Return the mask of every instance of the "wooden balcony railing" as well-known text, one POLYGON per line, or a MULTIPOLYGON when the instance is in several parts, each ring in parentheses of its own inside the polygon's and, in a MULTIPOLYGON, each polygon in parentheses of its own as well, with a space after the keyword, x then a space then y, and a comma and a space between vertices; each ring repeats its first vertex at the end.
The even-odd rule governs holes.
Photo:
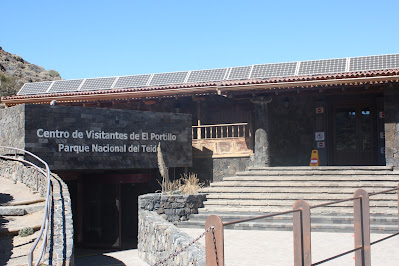
POLYGON ((250 137, 251 135, 248 125, 248 123, 236 123, 232 124, 224 124, 208 125, 192 126, 192 139, 216 139, 235 138, 239 138, 239 137, 243 138, 250 137))

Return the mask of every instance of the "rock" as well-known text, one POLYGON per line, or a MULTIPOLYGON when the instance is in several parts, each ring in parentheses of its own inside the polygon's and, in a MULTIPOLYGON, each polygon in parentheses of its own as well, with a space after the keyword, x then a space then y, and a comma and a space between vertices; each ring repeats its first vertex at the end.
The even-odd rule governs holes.
POLYGON ((61 78, 58 72, 52 70, 46 71, 43 67, 32 64, 26 61, 18 55, 13 55, 7 52, 0 48, 0 96, 15 95, 24 84, 30 82, 50 81, 55 80, 60 80, 61 78))

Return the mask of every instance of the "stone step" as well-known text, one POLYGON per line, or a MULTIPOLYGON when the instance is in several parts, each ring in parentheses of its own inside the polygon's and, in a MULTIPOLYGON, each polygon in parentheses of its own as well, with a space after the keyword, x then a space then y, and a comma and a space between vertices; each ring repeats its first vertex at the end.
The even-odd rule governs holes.
POLYGON ((12 206, 25 205, 29 205, 42 202, 45 202, 45 198, 39 198, 37 199, 28 200, 18 201, 13 201, 1 204, 0 205, 1 206, 12 206))
POLYGON ((260 171, 258 170, 265 171, 326 171, 330 172, 335 171, 388 171, 393 171, 393 166, 320 166, 316 167, 312 166, 283 166, 281 167, 250 167, 249 166, 248 171, 260 171))
POLYGON ((43 201, 38 203, 26 205, 10 206, 0 206, 0 216, 20 216, 32 213, 37 212, 43 209, 44 209, 44 205, 43 201))
POLYGON ((349 182, 333 182, 329 181, 323 182, 316 181, 298 182, 288 182, 272 180, 273 181, 229 181, 215 182, 210 184, 210 187, 221 187, 219 186, 228 187, 235 187, 239 186, 244 187, 260 187, 264 186, 271 187, 367 187, 374 188, 372 187, 381 188, 393 188, 398 186, 397 182, 366 182, 362 181, 356 182, 353 181, 349 182))
MULTIPOLYGON (((288 200, 276 199, 261 200, 245 199, 214 199, 212 200, 208 200, 203 203, 205 207, 212 205, 237 206, 292 206, 296 200, 286 199, 288 200)), ((370 201, 369 204, 370 207, 385 207, 394 208, 398 206, 398 201, 370 201)), ((314 199, 312 200, 308 200, 309 205, 313 206, 330 202, 332 200, 318 199, 314 199)), ((347 201, 337 204, 331 205, 330 208, 343 207, 343 206, 348 207, 353 207, 353 201, 347 201)))
MULTIPOLYGON (((271 213, 255 213, 247 212, 243 213, 239 212, 210 212, 202 211, 197 214, 194 214, 189 217, 189 221, 205 221, 211 215, 216 215, 220 217, 223 222, 227 222, 244 219, 258 217, 262 215, 266 215, 271 213)), ((323 214, 311 213, 311 221, 318 223, 325 223, 348 224, 353 224, 353 215, 342 215, 338 214, 334 215, 327 214, 321 215, 323 214)), ((383 224, 387 224, 394 225, 398 226, 398 215, 382 215, 370 214, 370 223, 372 224, 376 223, 383 224)), ((254 221, 272 222, 276 222, 287 221, 292 222, 292 214, 285 214, 256 220, 254 221)))
MULTIPOLYGON (((321 231, 328 232, 347 231, 352 232, 354 231, 353 220, 353 216, 345 215, 311 215, 311 225, 312 231, 321 231)), ((234 225, 226 226, 227 229, 237 229, 244 230, 242 229, 257 230, 292 230, 292 214, 282 215, 239 223, 234 225)), ((206 219, 212 214, 220 217, 223 222, 228 222, 240 220, 248 218, 252 218, 265 214, 257 213, 232 213, 205 212, 191 216, 189 221, 181 222, 176 226, 183 228, 204 228, 206 219)), ((370 220, 370 227, 372 232, 391 232, 393 233, 398 231, 398 221, 397 217, 391 216, 376 216, 371 215, 370 220)))
MULTIPOLYGON (((206 196, 207 200, 222 199, 232 199, 257 200, 268 200, 272 199, 287 200, 295 200, 299 199, 310 200, 319 200, 332 201, 344 199, 348 198, 348 195, 343 193, 337 194, 333 194, 325 193, 321 194, 315 193, 297 193, 293 194, 287 193, 243 193, 244 192, 236 193, 227 192, 225 193, 211 193, 206 196)), ((381 194, 373 196, 370 196, 370 201, 382 201, 386 200, 388 201, 397 200, 397 193, 393 194, 381 194)))
MULTIPOLYGON (((323 193, 336 194, 343 194, 352 195, 360 187, 350 187, 346 188, 336 187, 329 188, 321 187, 322 188, 316 187, 312 187, 311 189, 308 187, 298 188, 300 187, 238 187, 233 187, 231 186, 227 187, 219 186, 217 187, 209 187, 201 189, 201 193, 255 193, 253 194, 260 193, 271 193, 269 194, 278 193, 295 193, 302 194, 300 193, 312 194, 316 193, 317 194, 323 193)), ((388 189, 389 188, 365 188, 369 192, 376 192, 388 189)))
MULTIPOLYGON (((237 206, 215 205, 209 205, 202 208, 200 212, 204 211, 205 212, 257 212, 270 213, 281 212, 286 211, 292 209, 292 205, 290 206, 237 206)), ((353 208, 347 207, 328 207, 330 208, 324 207, 326 208, 318 208, 312 209, 312 213, 335 214, 353 214, 353 208)), ((370 207, 370 214, 393 215, 397 215, 398 213, 397 207, 395 208, 378 207, 376 208, 370 207)))
POLYGON ((399 181, 399 175, 359 175, 355 176, 349 175, 351 176, 343 175, 339 176, 335 175, 306 175, 302 176, 296 175, 283 175, 276 177, 277 176, 259 175, 252 175, 246 176, 240 175, 233 177, 227 177, 223 178, 223 182, 230 181, 278 181, 318 181, 322 182, 329 181, 334 181, 347 182, 360 181, 371 182, 375 181, 379 182, 390 181, 398 183, 399 181))

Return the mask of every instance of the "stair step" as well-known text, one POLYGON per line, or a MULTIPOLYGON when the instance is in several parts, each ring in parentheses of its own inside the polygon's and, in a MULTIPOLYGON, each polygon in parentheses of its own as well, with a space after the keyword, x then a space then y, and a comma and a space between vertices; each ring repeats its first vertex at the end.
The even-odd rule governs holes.
MULTIPOLYGON (((286 211, 293 208, 291 206, 234 206, 228 207, 230 206, 222 205, 219 206, 215 205, 207 205, 201 210, 209 212, 263 212, 267 213, 272 212, 274 213, 286 211)), ((320 208, 312 209, 312 213, 338 214, 353 214, 353 208, 337 207, 333 208, 320 208)), ((398 213, 397 208, 370 208, 370 213, 374 214, 391 215, 397 215, 398 213)))
MULTIPOLYGON (((300 199, 309 200, 319 200, 332 201, 344 199, 348 198, 348 195, 342 193, 338 194, 322 193, 324 194, 312 193, 308 194, 304 192, 305 193, 298 193, 294 194, 286 193, 243 193, 245 192, 235 193, 228 192, 224 193, 211 193, 206 196, 207 200, 221 199, 254 200, 296 200, 300 199)), ((369 201, 381 201, 386 200, 391 201, 397 199, 397 194, 378 194, 380 195, 371 196, 369 201)))
POLYGON ((44 207, 44 203, 42 202, 37 203, 28 205, 8 206, 0 206, 0 216, 21 216, 23 215, 32 213, 37 212, 43 209, 44 207))
MULTIPOLYGON (((346 188, 336 187, 330 188, 320 187, 322 188, 316 187, 312 187, 311 189, 307 187, 302 188, 298 187, 230 187, 232 186, 226 187, 220 186, 218 187, 209 187, 201 189, 201 193, 261 193, 271 193, 269 194, 278 193, 297 193, 299 194, 304 193, 311 194, 315 193, 318 194, 322 193, 337 194, 341 194, 341 193, 353 195, 356 189, 361 187, 352 188, 354 187, 346 188)), ((366 191, 370 192, 376 192, 381 191, 388 188, 374 188, 366 191)))
POLYGON ((233 177, 227 177, 223 178, 223 181, 268 181, 275 181, 277 180, 286 182, 289 181, 318 181, 322 182, 329 181, 342 181, 346 182, 361 181, 371 182, 372 181, 379 181, 377 182, 386 181, 399 182, 399 175, 363 175, 353 176, 343 175, 339 176, 335 175, 305 175, 301 176, 297 175, 281 175, 277 177, 273 176, 265 175, 241 175, 233 177))
POLYGON ((249 167, 248 170, 251 171, 263 170, 268 171, 295 171, 300 170, 321 171, 346 171, 350 170, 365 171, 393 171, 393 167, 391 166, 320 166, 316 167, 312 166, 296 166, 292 167, 288 166, 289 167, 249 167))
MULTIPOLYGON (((312 231, 321 231, 328 232, 347 231, 352 232, 354 231, 353 220, 353 215, 321 215, 313 214, 311 217, 311 225, 312 231)), ((251 230, 292 230, 292 214, 286 214, 277 216, 259 219, 227 226, 225 228, 230 229, 251 230)), ((204 228, 206 219, 211 215, 216 215, 220 217, 223 222, 228 222, 257 217, 268 213, 244 213, 240 212, 236 213, 216 212, 203 212, 190 216, 190 220, 178 224, 177 226, 183 228, 204 228)), ((370 227, 372 232, 382 232, 386 233, 391 232, 393 233, 398 231, 398 219, 396 215, 371 215, 370 220, 370 227)))
MULTIPOLYGON (((239 206, 292 206, 296 200, 289 200, 291 199, 286 200, 276 199, 261 200, 245 199, 221 199, 219 200, 208 200, 204 202, 204 206, 216 205, 239 206)), ((390 207, 394 208, 398 206, 398 201, 370 201, 369 203, 370 207, 378 206, 379 207, 390 207)), ((331 201, 330 200, 320 199, 315 199, 311 200, 307 200, 310 206, 326 203, 331 201)), ((348 207, 353 207, 353 201, 348 201, 329 206, 330 208, 343 207, 343 206, 348 207)))
POLYGON ((312 181, 304 182, 288 182, 272 180, 273 181, 247 181, 243 182, 235 181, 227 181, 217 182, 211 183, 211 187, 224 186, 234 187, 238 186, 245 187, 260 187, 264 186, 273 187, 311 187, 315 186, 320 187, 360 187, 393 188, 398 185, 397 182, 383 182, 382 184, 378 182, 366 182, 362 181, 358 182, 350 181, 352 182, 333 182, 329 181, 323 182, 312 181))

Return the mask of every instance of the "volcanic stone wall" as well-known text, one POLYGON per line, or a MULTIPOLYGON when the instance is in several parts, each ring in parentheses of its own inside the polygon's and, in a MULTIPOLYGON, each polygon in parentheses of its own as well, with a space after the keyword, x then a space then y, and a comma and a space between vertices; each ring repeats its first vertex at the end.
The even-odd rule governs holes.
POLYGON ((24 144, 25 130, 24 132, 25 124, 25 105, 19 105, 12 108, 6 108, 0 110, 0 146, 7 146, 19 148, 24 149, 24 144))
POLYGON ((188 167, 192 166, 191 125, 191 115, 183 114, 162 113, 96 108, 73 107, 40 105, 21 105, 5 109, 0 111, 0 123, 2 131, 1 145, 17 146, 32 152, 48 162, 52 170, 114 169, 142 169, 157 168, 157 145, 160 144, 164 159, 167 167, 188 167))

